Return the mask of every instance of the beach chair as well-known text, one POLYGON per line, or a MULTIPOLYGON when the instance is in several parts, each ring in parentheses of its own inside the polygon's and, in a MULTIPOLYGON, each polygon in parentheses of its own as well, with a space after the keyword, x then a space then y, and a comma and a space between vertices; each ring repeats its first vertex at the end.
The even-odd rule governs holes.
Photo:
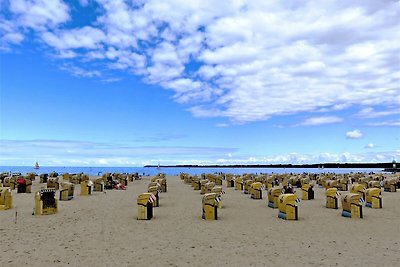
POLYGON ((273 176, 269 176, 266 180, 266 185, 267 189, 269 189, 273 187, 274 187, 274 185, 275 177, 273 176))
POLYGON ((338 209, 338 198, 339 194, 338 193, 338 189, 336 188, 330 188, 326 190, 326 208, 337 209, 338 209))
POLYGON ((200 190, 201 188, 201 186, 199 178, 197 176, 193 176, 191 179, 192 183, 192 186, 194 190, 200 190))
POLYGON ((221 176, 216 176, 214 180, 215 184, 218 185, 222 185, 222 183, 223 177, 221 176))
POLYGON ((80 184, 81 180, 82 174, 74 174, 70 176, 70 178, 69 182, 70 182, 74 184, 80 184))
POLYGON ((103 192, 104 190, 104 185, 105 183, 103 178, 101 177, 102 178, 98 178, 94 180, 94 191, 99 192, 103 192))
POLYGON ((160 184, 161 188, 161 192, 165 192, 163 193, 167 192, 167 182, 165 177, 163 178, 156 179, 158 180, 156 181, 160 184))
POLYGON ((205 177, 205 179, 209 180, 208 181, 216 183, 216 178, 217 176, 213 174, 206 174, 205 177))
POLYGON ((336 180, 326 180, 323 182, 324 186, 322 186, 326 189, 333 188, 337 188, 338 184, 338 181, 336 180))
POLYGON ((14 190, 16 187, 16 177, 14 176, 10 176, 12 177, 5 177, 4 180, 3 185, 4 183, 4 187, 8 187, 9 188, 12 190, 14 190))
POLYGON ((282 188, 278 187, 273 187, 269 189, 268 190, 268 207, 273 208, 278 208, 278 201, 279 197, 282 193, 282 188))
POLYGON ((226 187, 230 187, 228 188, 234 187, 234 176, 231 174, 227 174, 225 178, 226 178, 226 187))
POLYGON ((235 180, 235 190, 239 190, 242 191, 243 189, 243 178, 241 177, 237 177, 235 180))
POLYGON ((26 174, 25 178, 28 179, 32 181, 34 181, 36 177, 36 175, 37 174, 30 172, 26 174))
POLYGON ((45 215, 54 214, 58 212, 58 201, 55 196, 56 190, 54 189, 41 189, 40 191, 35 194, 35 207, 34 214, 37 215, 45 215))
POLYGON ((245 180, 244 185, 244 191, 243 189, 244 194, 249 194, 251 189, 251 184, 255 182, 254 181, 249 179, 247 180, 245 180))
POLYGON ((49 175, 45 173, 44 174, 40 174, 39 179, 41 180, 38 182, 43 183, 47 183, 47 182, 49 175))
POLYGON ((383 180, 384 184, 384 191, 387 192, 396 192, 396 188, 397 182, 396 178, 387 178, 383 180))
POLYGON ((202 218, 206 220, 216 220, 218 219, 217 210, 218 202, 216 193, 208 193, 204 195, 202 199, 202 218))
POLYGON ((118 179, 121 185, 126 187, 128 184, 128 176, 126 174, 123 174, 119 175, 118 179))
POLYGON ((356 184, 352 184, 350 188, 350 193, 355 193, 359 194, 361 198, 365 200, 365 192, 366 188, 365 184, 361 184, 357 183, 356 184))
POLYGON ((17 193, 31 193, 32 180, 22 177, 20 177, 16 179, 17 187, 17 193))
POLYGON ((302 190, 302 200, 310 200, 314 199, 314 191, 313 186, 309 183, 304 183, 301 188, 302 190))
POLYGON ((53 188, 57 190, 59 189, 59 182, 58 184, 59 178, 57 177, 49 177, 47 181, 47 188, 53 188))
POLYGON ((155 200, 152 203, 153 207, 159 207, 159 196, 160 190, 158 186, 151 186, 149 187, 148 188, 148 193, 150 193, 154 195, 155 196, 155 200))
POLYGON ((362 207, 362 201, 360 201, 361 197, 360 194, 356 193, 347 193, 342 195, 341 199, 342 205, 342 215, 343 217, 356 218, 363 218, 362 207))
POLYGON ((346 178, 342 177, 344 178, 339 178, 337 181, 336 189, 337 188, 339 190, 343 191, 347 191, 348 189, 348 182, 349 182, 348 178, 346 178))
POLYGON ((70 182, 71 176, 69 173, 63 173, 62 176, 63 181, 66 182, 70 182))
POLYGON ((210 181, 206 183, 205 187, 205 191, 206 195, 207 193, 211 193, 212 189, 214 188, 215 184, 215 183, 210 181))
POLYGON ((186 173, 180 173, 180 178, 181 180, 185 180, 185 177, 190 175, 186 173))
POLYGON ((83 196, 87 196, 92 194, 93 188, 93 182, 89 180, 83 180, 82 182, 81 180, 80 186, 81 190, 80 195, 83 196))
POLYGON ((155 201, 155 197, 153 194, 149 193, 141 193, 137 198, 137 204, 138 208, 137 213, 137 220, 149 220, 153 218, 153 202, 155 201))
POLYGON ((379 181, 369 181, 368 184, 368 188, 376 188, 381 189, 381 185, 379 181))
POLYGON ((79 182, 80 183, 84 182, 88 182, 89 180, 89 176, 86 174, 81 173, 79 176, 80 177, 79 182))
POLYGON ((255 182, 251 184, 251 198, 254 199, 262 199, 262 194, 263 184, 260 182, 255 182))
POLYGON ((217 201, 217 206, 218 208, 222 208, 222 196, 224 193, 223 188, 219 186, 216 186, 212 188, 211 193, 215 193, 219 201, 217 201))
POLYGON ((184 176, 184 183, 187 184, 191 184, 192 178, 192 176, 188 175, 186 176, 184 176))
POLYGON ((362 177, 361 179, 360 177, 358 183, 361 184, 366 188, 368 188, 368 183, 373 179, 370 177, 362 177))
POLYGON ((289 179, 289 183, 294 187, 301 188, 302 182, 301 184, 301 180, 300 178, 296 176, 293 176, 289 179))
POLYGON ((365 193, 366 197, 366 207, 377 209, 382 208, 382 200, 381 189, 379 188, 368 188, 365 193))
POLYGON ((281 180, 282 187, 287 187, 289 184, 289 179, 286 177, 282 177, 282 182, 281 180))
POLYGON ((206 184, 208 183, 208 180, 204 179, 202 180, 200 180, 200 194, 205 194, 207 190, 206 184))
POLYGON ((62 182, 60 186, 60 195, 59 200, 63 201, 67 201, 72 199, 74 196, 74 190, 75 186, 73 183, 67 182, 62 182))
POLYGON ((8 187, 0 187, 0 210, 6 210, 11 209, 13 205, 12 198, 12 192, 10 188, 8 187))
POLYGON ((47 176, 50 177, 54 178, 59 176, 59 174, 58 173, 53 171, 54 172, 52 172, 47 176))
POLYGON ((279 210, 278 217, 282 219, 289 220, 298 220, 298 208, 296 204, 297 202, 297 196, 294 194, 281 194, 278 199, 278 208, 279 210))

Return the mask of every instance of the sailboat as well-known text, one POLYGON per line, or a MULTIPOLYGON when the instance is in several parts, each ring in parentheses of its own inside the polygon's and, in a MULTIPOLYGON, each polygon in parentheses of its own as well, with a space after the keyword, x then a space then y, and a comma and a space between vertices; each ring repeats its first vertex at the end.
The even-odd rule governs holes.
POLYGON ((39 169, 40 168, 38 162, 36 162, 34 168, 35 169, 39 169))

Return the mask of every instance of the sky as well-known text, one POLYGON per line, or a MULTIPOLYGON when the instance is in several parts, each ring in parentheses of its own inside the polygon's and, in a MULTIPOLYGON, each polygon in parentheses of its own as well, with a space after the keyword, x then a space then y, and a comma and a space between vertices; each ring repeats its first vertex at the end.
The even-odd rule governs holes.
POLYGON ((307 0, 268 1, 264 0, 228 0, 224 1, 202 0, 69 0, 0 0, 0 166, 33 166, 37 160, 41 166, 142 166, 146 164, 251 164, 353 162, 389 162, 400 159, 400 3, 396 0, 311 1, 307 0))

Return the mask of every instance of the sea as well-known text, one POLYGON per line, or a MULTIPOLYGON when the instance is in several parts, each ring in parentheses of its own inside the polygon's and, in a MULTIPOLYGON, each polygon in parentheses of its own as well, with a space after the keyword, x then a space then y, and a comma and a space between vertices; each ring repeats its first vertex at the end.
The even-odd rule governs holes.
POLYGON ((382 173, 383 169, 365 169, 343 168, 326 168, 322 169, 314 168, 216 168, 182 167, 159 167, 161 168, 153 167, 70 167, 48 166, 43 166, 38 169, 34 169, 33 167, 25 166, 0 166, 0 173, 7 172, 20 172, 21 174, 25 174, 29 172, 33 172, 39 175, 45 173, 50 173, 54 171, 60 174, 67 173, 73 174, 76 173, 84 173, 93 176, 100 176, 105 173, 137 173, 144 176, 153 176, 159 173, 164 173, 167 175, 178 175, 181 173, 187 173, 191 175, 200 175, 203 173, 230 173, 239 175, 247 173, 260 174, 270 174, 275 173, 279 174, 290 173, 298 174, 305 173, 313 173, 317 174, 322 173, 356 173, 360 172, 365 173, 382 173))

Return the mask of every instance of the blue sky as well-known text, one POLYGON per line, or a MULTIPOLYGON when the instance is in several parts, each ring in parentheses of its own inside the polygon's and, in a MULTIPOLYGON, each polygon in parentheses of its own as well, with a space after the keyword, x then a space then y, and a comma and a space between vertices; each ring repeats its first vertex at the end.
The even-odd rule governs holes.
POLYGON ((57 0, 0 0, 0 165, 33 165, 35 161, 48 166, 141 166, 145 164, 247 164, 342 162, 379 162, 400 160, 399 132, 400 120, 400 36, 399 27, 400 7, 398 1, 257 1, 193 1, 171 0, 160 1, 86 0, 67 1, 57 0))

